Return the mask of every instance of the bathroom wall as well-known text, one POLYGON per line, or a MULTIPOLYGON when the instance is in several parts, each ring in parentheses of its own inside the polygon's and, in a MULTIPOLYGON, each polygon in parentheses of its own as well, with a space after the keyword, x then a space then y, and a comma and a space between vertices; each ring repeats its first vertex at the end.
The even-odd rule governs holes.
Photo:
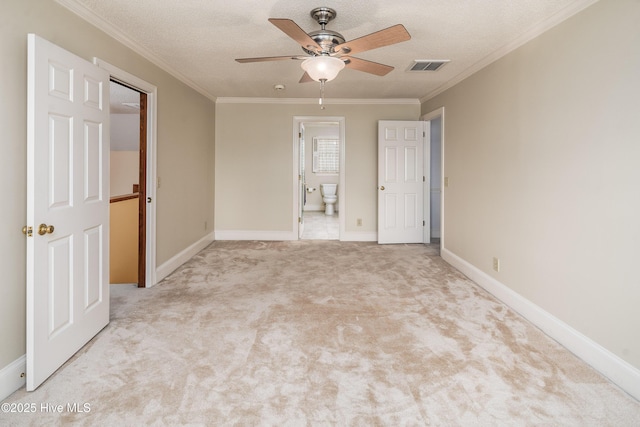
MULTIPOLYGON (((339 126, 337 123, 332 125, 321 123, 306 122, 305 124, 305 180, 308 187, 317 189, 313 192, 307 192, 306 203, 304 207, 304 211, 319 211, 324 210, 324 204, 322 199, 320 183, 332 183, 339 184, 340 174, 318 174, 313 172, 313 137, 326 137, 339 139, 339 126)), ((335 210, 339 210, 339 199, 335 206, 335 210)))

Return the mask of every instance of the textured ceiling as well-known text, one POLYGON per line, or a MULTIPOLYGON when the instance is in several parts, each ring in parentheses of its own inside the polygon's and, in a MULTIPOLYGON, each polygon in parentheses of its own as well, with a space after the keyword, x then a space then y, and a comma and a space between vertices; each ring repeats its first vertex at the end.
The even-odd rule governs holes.
POLYGON ((335 8, 338 15, 326 28, 340 32, 348 41, 401 22, 413 37, 409 41, 355 55, 361 58, 394 66, 395 70, 382 78, 345 68, 334 81, 327 83, 326 98, 426 98, 456 82, 531 38, 591 4, 596 0, 354 0, 348 2, 336 0, 234 0, 56 0, 60 3, 111 34, 209 97, 251 97, 312 98, 318 96, 319 83, 297 83, 303 73, 297 60, 240 64, 233 59, 244 57, 299 55, 304 53, 297 44, 269 22, 268 18, 291 18, 307 32, 318 30, 319 26, 308 13, 315 7, 325 6, 335 8), (447 59, 452 61, 436 72, 410 73, 406 71, 414 59, 447 59), (273 87, 276 83, 286 85, 286 90, 276 92, 273 87))

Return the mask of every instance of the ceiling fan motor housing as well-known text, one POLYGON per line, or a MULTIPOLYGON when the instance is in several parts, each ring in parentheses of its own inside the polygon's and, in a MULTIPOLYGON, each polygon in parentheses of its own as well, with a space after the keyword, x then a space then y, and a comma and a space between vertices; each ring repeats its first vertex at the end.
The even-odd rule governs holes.
POLYGON ((339 33, 334 31, 324 29, 309 33, 309 36, 322 48, 322 52, 318 52, 307 49, 303 47, 303 50, 307 53, 311 55, 326 54, 330 54, 334 53, 334 47, 345 42, 345 38, 339 33))
POLYGON ((345 42, 345 38, 340 33, 325 29, 326 24, 337 16, 337 13, 334 9, 326 7, 319 7, 314 9, 310 12, 310 16, 316 20, 321 25, 322 29, 308 34, 322 49, 320 53, 316 50, 318 49, 312 50, 302 47, 306 53, 314 56, 321 55, 329 55, 335 53, 333 48, 336 46, 345 42))
POLYGON ((332 20, 337 16, 337 12, 334 9, 326 7, 320 7, 313 9, 310 13, 311 17, 312 17, 321 25, 323 29, 328 22, 332 20))

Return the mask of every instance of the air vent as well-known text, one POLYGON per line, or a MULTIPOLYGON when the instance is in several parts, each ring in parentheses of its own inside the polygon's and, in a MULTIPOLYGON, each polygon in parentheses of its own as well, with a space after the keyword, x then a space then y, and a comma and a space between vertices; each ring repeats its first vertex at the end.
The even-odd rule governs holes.
POLYGON ((436 71, 451 60, 414 60, 412 64, 408 67, 407 71, 412 72, 417 72, 436 71))

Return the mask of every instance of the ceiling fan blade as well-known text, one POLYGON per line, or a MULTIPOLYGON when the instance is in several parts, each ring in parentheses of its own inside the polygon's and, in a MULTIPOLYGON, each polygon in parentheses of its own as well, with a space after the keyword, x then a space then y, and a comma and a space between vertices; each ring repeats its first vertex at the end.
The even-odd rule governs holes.
POLYGON ((394 67, 387 65, 382 64, 371 61, 365 60, 359 58, 342 56, 341 59, 345 60, 346 68, 348 68, 372 74, 379 76, 383 76, 387 74, 392 71, 394 67))
POLYGON ((390 45, 409 40, 411 36, 402 24, 398 24, 393 26, 370 34, 341 44, 335 47, 335 52, 346 54, 352 54, 374 49, 390 45))
POLYGON ((318 50, 321 51, 322 49, 309 35, 292 20, 286 19, 270 18, 269 21, 294 40, 304 48, 314 51, 318 50))
POLYGON ((235 60, 240 63, 263 62, 269 61, 290 60, 301 60, 309 58, 306 56, 289 55, 291 56, 280 56, 268 57, 246 58, 240 58, 235 60))
POLYGON ((299 83, 303 83, 312 82, 314 81, 307 72, 305 72, 299 82, 299 83))

